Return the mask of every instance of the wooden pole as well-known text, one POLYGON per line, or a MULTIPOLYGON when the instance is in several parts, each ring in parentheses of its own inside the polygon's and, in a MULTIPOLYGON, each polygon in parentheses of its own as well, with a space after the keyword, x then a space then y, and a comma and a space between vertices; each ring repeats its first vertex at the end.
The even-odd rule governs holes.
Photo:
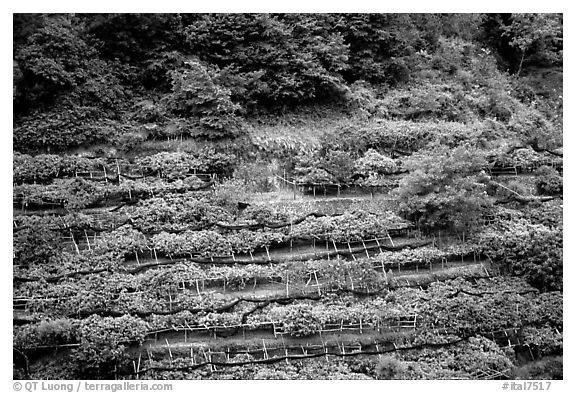
POLYGON ((173 358, 171 350, 170 345, 167 338, 165 338, 165 343, 166 341, 167 347, 169 352, 170 362, 172 362, 172 358, 173 358))
POLYGON ((78 246, 75 241, 72 230, 70 229, 71 238, 76 250, 78 255, 80 255, 80 251, 78 246))
POLYGON ((88 236, 86 230, 84 230, 85 236, 87 241, 88 249, 91 250, 90 241, 88 236))
POLYGON ((119 165, 118 159, 116 159, 117 172, 118 176, 118 181, 120 184, 121 180, 121 173, 119 165))
POLYGON ((390 241, 392 246, 395 247, 394 243, 387 229, 386 232, 387 236, 390 241))
POLYGON ((265 247, 268 259, 270 262, 271 258, 269 252, 269 247, 266 245, 265 247))
POLYGON ((369 258, 369 254, 365 243, 363 239, 362 238, 362 243, 367 257, 369 258))
POLYGON ((347 245, 348 243, 348 247, 354 261, 356 261, 356 258, 351 248, 350 243, 348 240, 347 245))
POLYGON ((263 350, 265 358, 265 359, 269 359, 268 353, 267 350, 265 343, 265 341, 266 340, 262 339, 263 346, 263 350))
POLYGON ((314 271, 314 275, 316 283, 318 294, 321 295, 320 285, 317 277, 316 270, 314 271))

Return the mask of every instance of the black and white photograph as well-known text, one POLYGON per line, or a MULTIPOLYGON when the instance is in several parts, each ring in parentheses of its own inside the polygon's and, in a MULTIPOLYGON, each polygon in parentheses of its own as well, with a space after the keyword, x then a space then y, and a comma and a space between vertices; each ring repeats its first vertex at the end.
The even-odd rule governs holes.
POLYGON ((563 13, 436 13, 422 12, 36 13, 12 13, 12 313, 12 391, 43 391, 146 390, 172 391, 172 380, 492 380, 493 391, 553 389, 563 378, 563 13))

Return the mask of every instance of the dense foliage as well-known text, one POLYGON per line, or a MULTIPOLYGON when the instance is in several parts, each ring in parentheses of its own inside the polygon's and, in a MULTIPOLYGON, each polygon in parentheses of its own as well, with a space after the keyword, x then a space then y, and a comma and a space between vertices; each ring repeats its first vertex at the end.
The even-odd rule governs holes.
POLYGON ((453 227, 464 229, 477 222, 481 214, 489 203, 486 188, 487 176, 484 169, 486 162, 482 152, 473 148, 461 146, 454 149, 449 149, 444 146, 438 146, 430 150, 414 155, 403 163, 410 172, 407 176, 403 178, 397 191, 401 204, 400 209, 406 216, 424 226, 433 228, 442 227, 453 227))
POLYGON ((553 14, 74 14, 14 14, 13 42, 14 157, 13 162, 13 332, 14 378, 23 379, 239 379, 366 379, 561 378, 563 347, 563 206, 562 94, 563 16, 553 14))
POLYGON ((339 103, 373 113, 380 111, 374 103, 379 86, 399 86, 421 79, 423 66, 429 62, 434 69, 454 75, 461 80, 465 89, 435 96, 436 81, 412 87, 407 96, 393 98, 384 112, 401 113, 410 117, 449 114, 449 120, 463 120, 470 112, 493 115, 501 120, 510 118, 510 99, 502 95, 494 85, 485 87, 489 100, 481 103, 469 88, 484 74, 494 75, 494 70, 483 69, 490 61, 473 62, 471 53, 490 46, 507 67, 519 71, 529 65, 562 65, 562 15, 553 14, 135 14, 14 14, 14 60, 15 146, 21 150, 62 149, 89 143, 117 140, 120 146, 158 136, 167 136, 174 132, 198 138, 233 137, 238 134, 239 116, 249 112, 293 107, 313 103, 339 103), (445 38, 470 42, 465 48, 447 49, 445 38), (408 115, 402 106, 411 108, 408 115))

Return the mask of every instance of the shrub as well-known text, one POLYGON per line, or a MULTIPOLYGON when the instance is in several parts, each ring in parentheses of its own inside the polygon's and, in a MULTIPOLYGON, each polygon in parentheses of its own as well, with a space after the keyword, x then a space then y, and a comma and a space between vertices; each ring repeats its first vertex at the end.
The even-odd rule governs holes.
POLYGON ((483 253, 496 262, 500 262, 509 268, 512 274, 525 276, 529 283, 540 290, 562 290, 563 284, 563 243, 562 232, 555 228, 551 228, 537 224, 531 224, 526 220, 517 219, 510 222, 503 222, 494 228, 489 228, 478 235, 478 244, 483 253))
POLYGON ((240 107, 231 101, 229 90, 215 83, 214 78, 207 67, 197 61, 186 62, 187 68, 176 70, 170 72, 172 87, 172 93, 165 98, 165 103, 169 111, 177 115, 192 117, 196 119, 199 125, 206 130, 198 135, 212 139, 232 136, 236 134, 237 119, 235 113, 240 107))
POLYGON ((53 257, 57 255, 61 251, 62 246, 57 232, 52 230, 45 226, 38 225, 31 228, 25 228, 20 230, 14 234, 14 239, 13 243, 14 251, 14 263, 23 265, 40 264, 48 262, 53 257))
POLYGON ((306 154, 302 154, 296 157, 295 173, 299 181, 306 183, 345 183, 349 181, 353 174, 354 170, 354 162, 349 153, 342 150, 321 150, 317 151, 312 155, 306 154))
POLYGON ((214 194, 215 202, 222 207, 237 210, 239 203, 249 203, 252 198, 249 192, 248 192, 244 183, 236 179, 230 179, 216 185, 214 194))
POLYGON ((375 368, 375 371, 377 379, 385 380, 402 379, 406 370, 406 366, 400 361, 392 357, 387 356, 380 359, 375 368))
POLYGON ((555 357, 546 357, 544 358, 517 368, 513 370, 513 378, 521 380, 563 380, 563 356, 557 356, 555 357))
POLYGON ((542 166, 535 173, 537 176, 535 181, 538 194, 541 195, 555 195, 562 194, 563 190, 563 178, 559 175, 557 171, 550 167, 542 166))
POLYGON ((430 150, 420 152, 412 156, 404 162, 405 167, 411 172, 401 180, 399 188, 395 191, 399 198, 401 214, 413 221, 428 228, 455 227, 459 229, 467 228, 479 219, 486 207, 490 205, 486 191, 487 177, 483 170, 486 164, 484 154, 478 150, 463 146, 453 149, 438 145, 430 150))
POLYGON ((373 174, 391 174, 397 171, 397 166, 394 160, 379 153, 373 149, 369 149, 360 159, 356 160, 355 166, 357 171, 362 174, 368 175, 373 174))
POLYGON ((73 351, 72 357, 77 363, 79 375, 86 377, 110 378, 117 366, 122 367, 128 360, 126 349, 127 345, 132 342, 142 343, 148 327, 147 323, 138 318, 127 315, 118 318, 104 317, 93 315, 79 323, 78 331, 79 347, 73 351))

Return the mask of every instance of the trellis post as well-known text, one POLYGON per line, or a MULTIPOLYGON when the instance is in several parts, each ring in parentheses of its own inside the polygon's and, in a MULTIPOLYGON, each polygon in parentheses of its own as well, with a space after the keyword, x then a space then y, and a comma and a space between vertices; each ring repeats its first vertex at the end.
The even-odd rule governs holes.
POLYGON ((84 230, 85 236, 87 241, 88 249, 91 250, 90 241, 86 230, 84 230))
POLYGON ((348 240, 347 242, 347 246, 348 244, 349 251, 354 261, 356 261, 356 258, 351 248, 350 242, 348 240))
POLYGON ((72 241, 74 245, 78 255, 80 255, 80 251, 78 246, 75 241, 72 230, 70 228, 70 233, 72 241))
POLYGON ((394 243, 390 235, 388 230, 386 230, 386 234, 391 243, 392 246, 395 247, 394 243))
POLYGON ((165 338, 165 342, 166 342, 169 353, 170 361, 171 365, 172 363, 173 356, 171 350, 170 345, 167 338, 165 338))
POLYGON ((265 247, 267 255, 269 261, 271 261, 271 258, 269 252, 269 248, 267 244, 265 247))
POLYGON ((369 254, 365 243, 363 239, 361 240, 366 254, 369 259, 369 254))
POLYGON ((316 283, 317 290, 319 295, 321 295, 320 285, 317 277, 316 270, 314 270, 314 275, 316 283))

